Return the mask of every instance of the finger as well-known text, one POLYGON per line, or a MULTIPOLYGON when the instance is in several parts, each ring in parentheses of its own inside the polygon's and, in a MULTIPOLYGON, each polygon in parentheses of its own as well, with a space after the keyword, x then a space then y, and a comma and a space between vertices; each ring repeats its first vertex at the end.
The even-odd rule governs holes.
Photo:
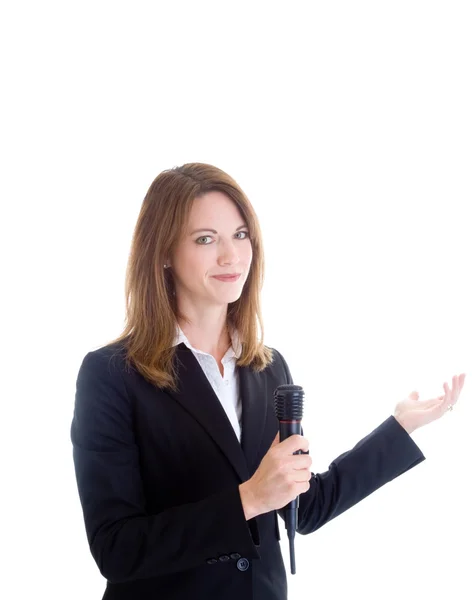
POLYGON ((452 404, 454 405, 458 401, 462 386, 460 380, 460 376, 455 375, 453 378, 454 386, 455 390, 453 394, 452 395, 452 404))
POLYGON ((446 409, 452 402, 451 403, 452 395, 451 390, 447 382, 446 381, 443 385, 443 386, 445 393, 443 404, 443 408, 446 409))
POLYGON ((464 384, 465 378, 465 374, 460 374, 458 378, 457 377, 458 383, 458 399, 464 384))
POLYGON ((446 394, 439 396, 431 401, 431 406, 430 403, 427 407, 431 413, 432 410, 439 414, 440 416, 446 412, 450 403, 448 399, 450 397, 446 394))
POLYGON ((294 476, 293 478, 295 482, 305 482, 310 480, 312 476, 312 472, 311 472, 307 469, 300 469, 294 471, 294 476))
POLYGON ((280 443, 280 432, 278 431, 275 438, 274 439, 271 445, 271 447, 273 447, 278 444, 280 443))
POLYGON ((301 470, 305 469, 309 469, 312 464, 312 459, 310 456, 303 454, 299 454, 301 455, 295 455, 292 460, 293 462, 293 469, 298 471, 301 470))
POLYGON ((285 447, 287 453, 292 454, 298 450, 302 450, 303 452, 307 452, 309 448, 309 441, 302 436, 298 434, 294 434, 286 439, 282 443, 285 447))
POLYGON ((457 375, 454 375, 452 380, 453 382, 453 388, 452 395, 454 399, 454 402, 456 402, 457 398, 458 398, 460 389, 459 384, 459 379, 457 375))

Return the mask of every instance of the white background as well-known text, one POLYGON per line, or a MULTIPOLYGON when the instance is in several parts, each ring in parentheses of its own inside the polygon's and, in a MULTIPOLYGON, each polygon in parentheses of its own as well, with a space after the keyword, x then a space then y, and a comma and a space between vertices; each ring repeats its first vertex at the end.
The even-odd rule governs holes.
MULTIPOLYGON (((118 335, 123 326, 125 268, 135 221, 148 186, 161 170, 188 162, 210 162, 230 173, 246 191, 258 214, 264 234, 267 272, 263 298, 266 344, 280 349, 306 395, 303 427, 311 445, 314 472, 324 471, 335 457, 350 448, 391 414, 396 403, 416 388, 423 399, 438 396, 454 374, 468 373, 456 410, 412 435, 428 460, 388 484, 314 534, 296 538, 297 575, 288 574, 289 598, 372 599, 474 598, 474 458, 476 291, 474 276, 475 255, 476 21, 473 1, 327 2, 95 2, 4 2, 0 12, 2 71, 2 220, 3 309, 2 380, 2 537, 5 598, 100 599, 106 584, 89 553, 75 481, 69 433, 77 373, 84 354, 118 335)), ((281 527, 283 556, 289 570, 286 531, 281 527)))

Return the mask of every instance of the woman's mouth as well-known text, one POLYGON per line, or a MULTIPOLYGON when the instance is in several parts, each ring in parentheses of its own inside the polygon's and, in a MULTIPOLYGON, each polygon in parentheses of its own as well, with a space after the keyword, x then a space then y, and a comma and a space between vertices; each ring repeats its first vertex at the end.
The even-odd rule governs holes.
POLYGON ((217 276, 213 276, 213 278, 217 279, 220 281, 228 282, 232 282, 236 281, 240 278, 241 274, 237 274, 235 275, 217 276))

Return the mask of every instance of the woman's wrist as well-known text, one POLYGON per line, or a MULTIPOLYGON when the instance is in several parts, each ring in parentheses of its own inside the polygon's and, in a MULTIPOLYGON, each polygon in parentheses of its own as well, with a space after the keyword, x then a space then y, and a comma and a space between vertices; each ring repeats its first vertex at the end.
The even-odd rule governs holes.
POLYGON ((411 427, 409 423, 405 420, 404 416, 400 414, 394 414, 394 417, 401 426, 408 434, 412 434, 415 429, 416 428, 411 427))
POLYGON ((248 482, 239 485, 239 491, 242 503, 243 509, 244 514, 247 521, 259 515, 259 511, 256 509, 255 504, 254 498, 248 482))

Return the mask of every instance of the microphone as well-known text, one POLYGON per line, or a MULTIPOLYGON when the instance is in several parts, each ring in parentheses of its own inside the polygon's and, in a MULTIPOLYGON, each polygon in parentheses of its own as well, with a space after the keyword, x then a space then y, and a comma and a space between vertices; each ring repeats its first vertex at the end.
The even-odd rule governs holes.
MULTIPOLYGON (((275 407, 276 416, 279 421, 280 442, 295 434, 301 435, 301 421, 303 413, 303 404, 304 392, 301 386, 290 384, 285 384, 277 387, 274 393, 275 407)), ((285 513, 285 524, 289 541, 289 545, 291 566, 291 573, 296 574, 294 546, 294 540, 298 522, 299 495, 297 498, 289 503, 284 507, 285 513)), ((303 454, 300 449, 293 454, 303 454)))

